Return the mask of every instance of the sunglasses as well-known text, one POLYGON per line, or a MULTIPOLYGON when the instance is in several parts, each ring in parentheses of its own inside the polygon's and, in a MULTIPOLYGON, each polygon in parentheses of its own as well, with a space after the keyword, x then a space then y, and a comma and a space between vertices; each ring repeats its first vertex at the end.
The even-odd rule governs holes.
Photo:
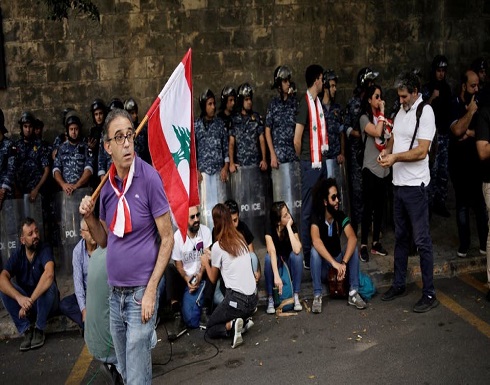
POLYGON ((380 99, 381 95, 379 94, 374 94, 375 99, 380 99))
POLYGON ((198 213, 191 215, 190 214, 190 219, 193 220, 197 217, 198 218, 200 218, 201 213, 199 211, 198 213))
POLYGON ((335 201, 339 199, 339 196, 336 194, 334 194, 330 197, 332 201, 335 201))

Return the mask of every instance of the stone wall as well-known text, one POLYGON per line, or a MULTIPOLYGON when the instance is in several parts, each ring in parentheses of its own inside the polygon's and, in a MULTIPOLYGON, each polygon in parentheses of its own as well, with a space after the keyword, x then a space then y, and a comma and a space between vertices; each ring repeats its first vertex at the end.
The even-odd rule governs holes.
POLYGON ((47 21, 44 7, 33 0, 1 0, 8 88, 0 90, 0 106, 6 114, 6 124, 13 135, 18 133, 17 121, 22 110, 31 110, 45 122, 48 139, 61 130, 61 111, 66 107, 76 107, 90 128, 89 104, 97 96, 107 101, 113 97, 124 99, 131 95, 140 103, 141 116, 151 104, 189 47, 193 49, 194 98, 208 86, 218 95, 225 84, 238 85, 247 80, 255 87, 255 108, 263 114, 273 91, 269 90, 275 66, 286 64, 291 67, 300 92, 305 91, 304 72, 307 65, 317 63, 336 70, 340 77, 338 100, 344 104, 351 93, 358 69, 367 65, 381 72, 380 83, 385 89, 391 88, 396 74, 405 69, 419 67, 426 73, 433 55, 445 53, 450 61, 449 77, 458 79, 460 71, 478 55, 490 53, 490 2, 483 0, 444 0, 440 1, 420 0, 360 0, 354 1, 304 0, 95 0, 101 15, 100 24, 79 15, 73 15, 63 22, 47 21))

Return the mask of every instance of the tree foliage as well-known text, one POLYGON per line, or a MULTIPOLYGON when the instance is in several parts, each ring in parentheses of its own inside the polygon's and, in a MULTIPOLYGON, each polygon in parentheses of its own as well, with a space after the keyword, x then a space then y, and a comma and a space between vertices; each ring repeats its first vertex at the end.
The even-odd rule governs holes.
POLYGON ((68 19, 70 14, 73 12, 85 14, 89 16, 92 20, 100 21, 100 15, 97 7, 92 1, 88 0, 39 0, 45 4, 48 10, 48 19, 53 20, 60 21, 65 18, 68 19))

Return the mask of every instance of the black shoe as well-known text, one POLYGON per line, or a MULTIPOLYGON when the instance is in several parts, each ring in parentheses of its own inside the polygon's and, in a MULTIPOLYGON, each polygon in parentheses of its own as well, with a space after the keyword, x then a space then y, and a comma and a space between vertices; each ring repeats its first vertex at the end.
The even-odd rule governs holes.
POLYGON ((20 351, 28 351, 30 348, 31 350, 31 342, 33 337, 34 329, 33 327, 28 327, 30 328, 26 330, 24 334, 23 339, 20 346, 20 351))
POLYGON ((390 301, 395 299, 396 298, 401 297, 406 295, 406 288, 404 287, 396 288, 393 286, 391 286, 390 289, 381 296, 381 300, 384 301, 390 301))
POLYGON ((310 270, 310 264, 309 260, 308 262, 305 260, 303 260, 303 265, 304 269, 309 270, 310 270))
POLYGON ((201 330, 206 330, 207 325, 208 321, 208 308, 202 308, 201 311, 200 319, 200 323, 199 326, 201 330))
POLYGON ((41 330, 37 328, 34 328, 34 331, 33 336, 31 342, 31 349, 34 349, 42 347, 44 345, 45 339, 44 331, 41 330))
POLYGON ((388 254, 387 252, 382 246, 380 242, 376 242, 376 244, 373 243, 371 250, 371 254, 377 254, 382 256, 386 256, 388 254))
POLYGON ((187 330, 187 328, 183 321, 180 313, 176 313, 175 312, 174 319, 171 326, 168 331, 168 339, 169 341, 173 341, 175 340, 184 334, 187 330))
POLYGON ((369 262, 369 253, 367 247, 368 246, 361 246, 360 253, 359 252, 359 257, 360 261, 365 262, 369 262))
POLYGON ((435 296, 435 295, 432 296, 422 295, 421 299, 414 305, 413 310, 415 312, 419 313, 423 313, 428 311, 438 306, 439 302, 435 296))

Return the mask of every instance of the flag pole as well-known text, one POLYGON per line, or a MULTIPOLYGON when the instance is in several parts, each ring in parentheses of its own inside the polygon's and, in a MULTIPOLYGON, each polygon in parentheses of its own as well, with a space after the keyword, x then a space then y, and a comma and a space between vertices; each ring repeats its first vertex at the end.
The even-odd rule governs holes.
MULTIPOLYGON (((107 171, 103 178, 96 189, 93 193, 91 197, 92 201, 96 201, 100 194, 102 188, 107 181, 109 176, 109 172, 107 171)), ((145 116, 138 126, 135 132, 135 139, 141 131, 148 120, 148 115, 145 115, 145 116)))

